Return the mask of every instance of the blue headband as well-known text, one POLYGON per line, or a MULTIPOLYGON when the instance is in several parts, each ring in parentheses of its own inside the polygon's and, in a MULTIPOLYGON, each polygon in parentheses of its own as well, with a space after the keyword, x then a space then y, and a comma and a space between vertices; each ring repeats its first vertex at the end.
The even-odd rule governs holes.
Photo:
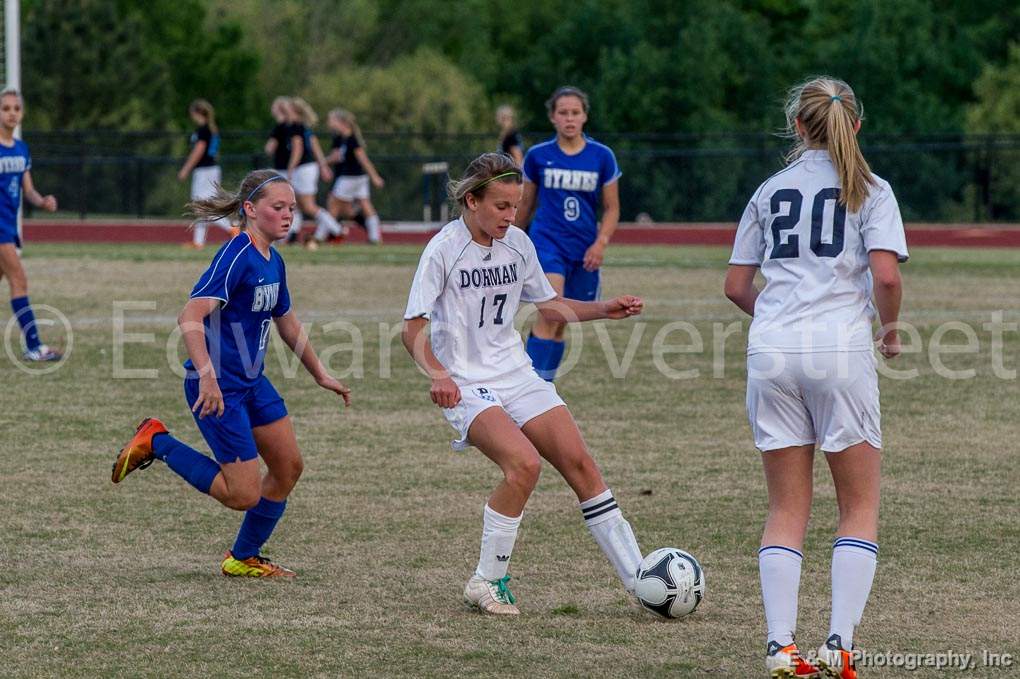
POLYGON ((833 95, 835 96, 832 96, 830 101, 834 102, 839 101, 837 102, 842 102, 842 98, 838 95, 833 95))
POLYGON ((281 175, 275 175, 265 180, 258 185, 250 192, 248 196, 241 204, 239 208, 239 213, 243 215, 244 210, 243 206, 245 202, 250 202, 255 195, 262 187, 271 182, 279 180, 286 180, 281 175))

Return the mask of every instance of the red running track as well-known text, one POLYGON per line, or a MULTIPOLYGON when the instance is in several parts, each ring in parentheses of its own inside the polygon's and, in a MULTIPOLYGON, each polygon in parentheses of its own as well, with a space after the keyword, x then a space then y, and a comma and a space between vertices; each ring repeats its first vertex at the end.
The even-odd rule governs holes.
MULTIPOLYGON (((186 243, 192 240, 185 221, 142 222, 66 221, 26 220, 23 229, 26 242, 54 242, 87 243, 106 242, 135 243, 186 243)), ((1020 247, 1020 224, 937 224, 907 223, 907 242, 912 246, 982 247, 1020 247)), ((615 235, 612 242, 620 244, 659 245, 732 245, 735 228, 732 224, 709 223, 663 224, 647 225, 623 223, 615 235)), ((394 244, 420 244, 426 242, 434 232, 389 230, 383 225, 384 242, 394 244)), ((208 240, 212 243, 225 241, 226 235, 221 229, 209 228, 208 240)), ((365 242, 364 231, 354 226, 351 230, 350 242, 365 242)))

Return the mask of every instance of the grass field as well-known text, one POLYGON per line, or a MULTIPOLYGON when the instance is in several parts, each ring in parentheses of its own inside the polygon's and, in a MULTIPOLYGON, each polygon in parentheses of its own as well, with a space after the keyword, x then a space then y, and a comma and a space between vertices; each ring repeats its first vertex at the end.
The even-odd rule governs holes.
MULTIPOLYGON (((555 473, 547 468, 527 510, 511 571, 524 615, 511 620, 480 617, 462 606, 459 593, 477 558, 481 508, 499 472, 477 452, 451 453, 449 429, 395 335, 419 249, 412 247, 325 249, 315 253, 285 251, 294 306, 320 350, 352 342, 351 333, 324 324, 344 320, 363 340, 363 375, 349 377, 356 405, 345 412, 302 371, 290 379, 274 353, 267 370, 289 404, 307 467, 266 553, 301 573, 294 582, 230 580, 218 575, 219 558, 232 542, 240 516, 192 490, 161 464, 114 486, 108 481, 111 459, 143 415, 160 415, 184 441, 204 449, 167 356, 167 339, 189 289, 212 255, 174 247, 35 245, 25 253, 34 302, 61 309, 75 330, 70 361, 49 375, 26 375, 1 354, 0 677, 271 677, 406 676, 758 677, 765 643, 755 555, 766 505, 764 484, 743 406, 745 318, 721 294, 727 252, 717 248, 612 248, 604 272, 605 294, 636 293, 647 299, 642 320, 585 327, 579 362, 558 384, 645 550, 674 545, 695 553, 707 571, 707 597, 693 617, 669 624, 630 608, 615 576, 583 526, 573 495, 555 473), (656 355, 654 337, 673 321, 690 321, 704 336, 704 350, 656 355), (140 303, 124 312, 126 333, 151 333, 123 346, 123 369, 155 371, 152 378, 115 378, 114 301, 140 303), (714 357, 713 327, 742 323, 714 357), (634 353, 623 378, 611 374, 630 342, 634 353)), ((997 310, 1017 322, 1020 250, 918 250, 905 268, 904 318, 918 327, 925 351, 897 358, 897 370, 917 369, 914 380, 882 379, 885 452, 879 571, 857 642, 871 652, 975 652, 980 666, 964 676, 1014 677, 1020 670, 1020 611, 1017 422, 1020 382, 995 376, 991 332, 983 327, 997 310), (948 379, 927 354, 934 333, 951 320, 975 329, 978 352, 943 355, 947 369, 977 371, 970 379, 948 379), (1012 669, 980 668, 981 650, 1014 654, 1012 669)), ((816 460, 816 507, 805 551, 798 638, 803 648, 817 647, 827 630, 829 559, 836 501, 823 459, 816 460)), ((942 676, 932 670, 862 669, 863 677, 942 676)), ((1020 335, 1005 333, 1005 369, 1020 364, 1020 335)), ((339 347, 331 361, 337 372, 349 367, 357 352, 339 347)), ((679 330, 664 338, 667 345, 692 345, 688 331, 679 330)), ((960 329, 945 334, 943 344, 962 344, 960 329)), ((63 344, 49 328, 43 338, 63 344)))

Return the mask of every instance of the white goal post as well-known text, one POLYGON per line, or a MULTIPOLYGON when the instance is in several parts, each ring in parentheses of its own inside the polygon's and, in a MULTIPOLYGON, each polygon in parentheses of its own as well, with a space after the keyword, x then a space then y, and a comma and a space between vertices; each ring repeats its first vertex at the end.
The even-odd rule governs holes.
POLYGON ((6 87, 21 90, 20 28, 20 0, 4 0, 4 74, 6 87))

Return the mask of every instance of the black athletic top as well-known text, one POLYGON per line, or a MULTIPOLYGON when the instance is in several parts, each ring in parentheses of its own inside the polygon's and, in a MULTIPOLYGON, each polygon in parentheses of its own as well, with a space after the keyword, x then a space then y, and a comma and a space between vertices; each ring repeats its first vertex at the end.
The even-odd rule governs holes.
POLYGON ((502 153, 509 155, 511 150, 514 146, 517 146, 523 155, 524 150, 522 137, 518 130, 513 129, 502 138, 501 143, 501 149, 502 153))
POLYGON ((301 123, 294 123, 292 126, 292 135, 301 137, 303 141, 303 152, 298 164, 300 165, 317 162, 311 147, 311 142, 312 134, 311 130, 301 123))
POLYGON ((273 155, 273 168, 279 170, 286 170, 288 166, 291 150, 291 137, 295 135, 290 124, 286 123, 278 123, 271 132, 270 138, 277 140, 276 150, 273 155))
POLYGON ((219 149, 220 139, 219 135, 213 133, 208 125, 202 125, 196 129, 190 138, 190 142, 193 148, 200 141, 204 141, 206 144, 205 152, 195 167, 209 167, 217 165, 217 158, 219 149))
POLYGON ((360 162, 355 154, 355 150, 361 147, 356 134, 346 136, 334 135, 332 142, 332 149, 340 149, 340 161, 333 166, 335 176, 361 176, 366 174, 360 162))

